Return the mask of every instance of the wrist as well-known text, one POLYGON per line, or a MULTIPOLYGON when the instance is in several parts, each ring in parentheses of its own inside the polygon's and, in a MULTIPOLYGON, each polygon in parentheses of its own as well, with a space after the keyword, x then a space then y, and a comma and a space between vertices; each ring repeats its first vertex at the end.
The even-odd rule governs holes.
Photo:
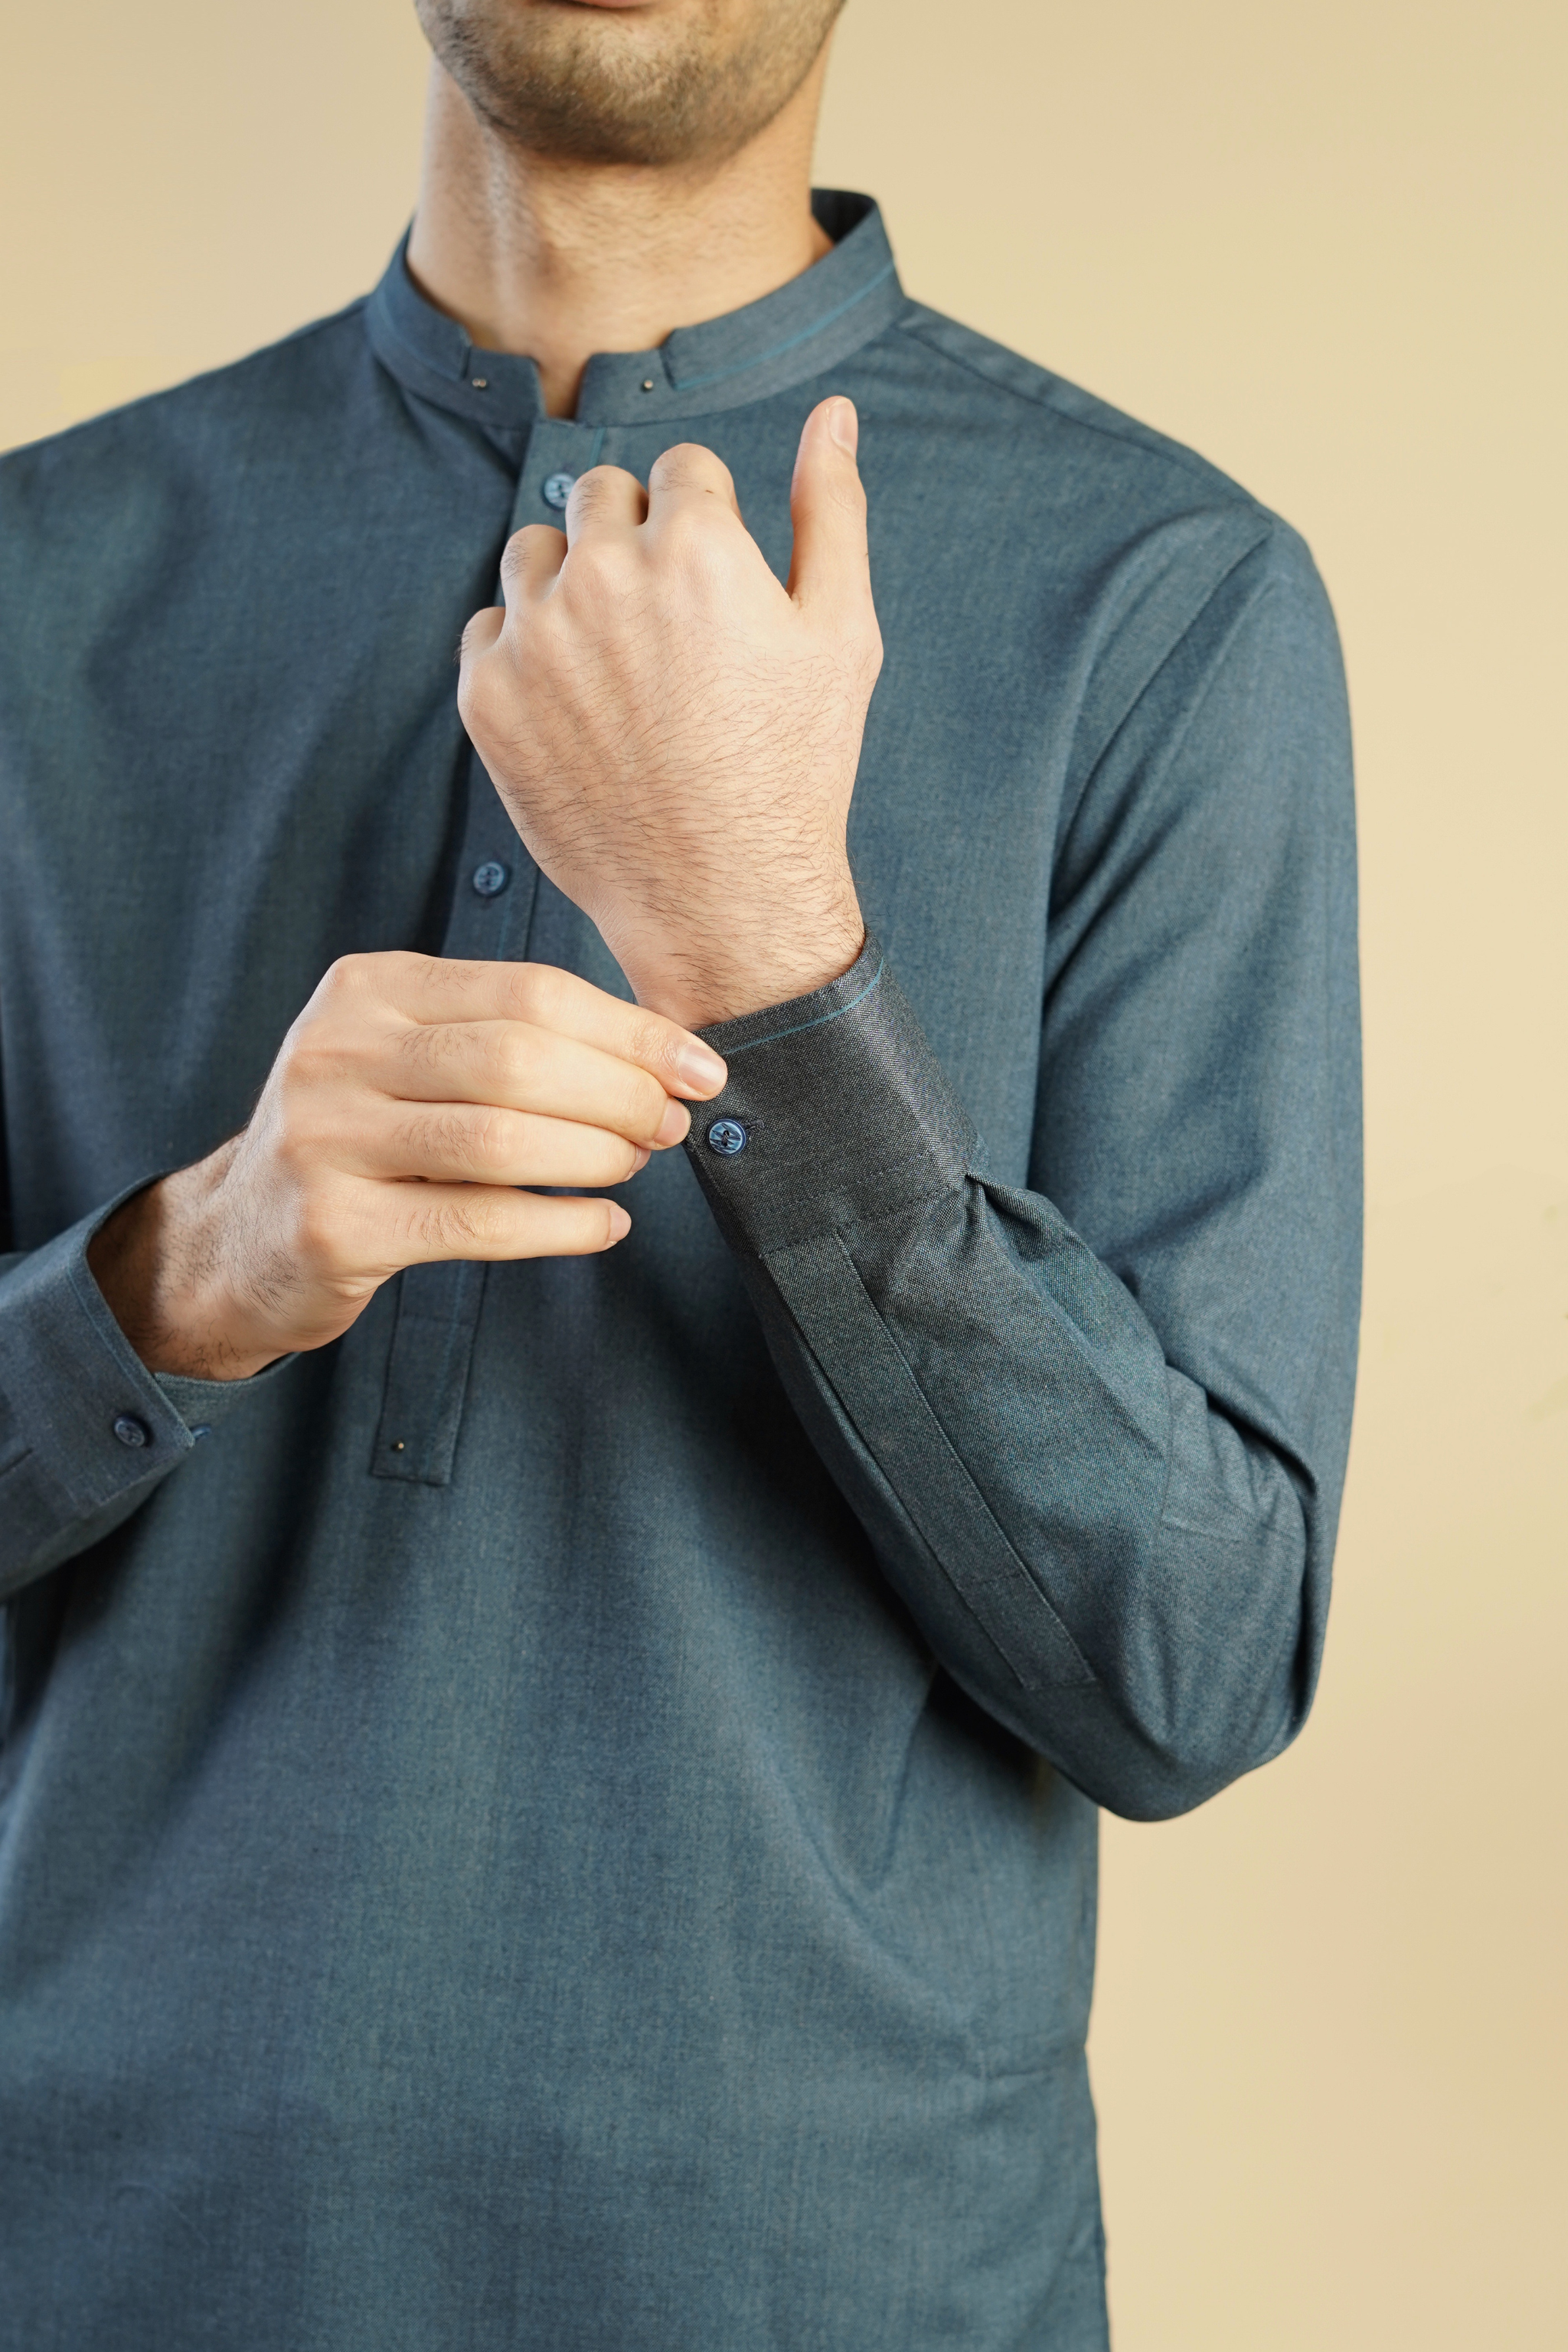
POLYGON ((638 1002, 694 1031, 812 994, 842 976, 854 963, 863 949, 867 929, 852 887, 830 905, 804 919, 798 907, 773 921, 735 920, 689 923, 679 940, 649 943, 645 952, 622 961, 638 1002))
POLYGON ((93 1238, 87 1252, 89 1271, 131 1346, 151 1372, 222 1381, 247 1378, 288 1350, 244 1329, 212 1277, 215 1253, 205 1238, 208 1205, 235 1148, 231 1143, 203 1162, 166 1177, 128 1201, 93 1238))

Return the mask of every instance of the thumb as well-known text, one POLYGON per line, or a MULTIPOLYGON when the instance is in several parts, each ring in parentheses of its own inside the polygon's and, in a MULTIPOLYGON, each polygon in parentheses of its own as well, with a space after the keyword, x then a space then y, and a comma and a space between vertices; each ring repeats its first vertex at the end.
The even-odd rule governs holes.
POLYGON ((858 416, 851 400, 838 395, 819 404, 805 421, 796 458, 790 498, 795 546, 787 591, 800 606, 843 604, 868 591, 868 569, 866 499, 857 466, 858 416))

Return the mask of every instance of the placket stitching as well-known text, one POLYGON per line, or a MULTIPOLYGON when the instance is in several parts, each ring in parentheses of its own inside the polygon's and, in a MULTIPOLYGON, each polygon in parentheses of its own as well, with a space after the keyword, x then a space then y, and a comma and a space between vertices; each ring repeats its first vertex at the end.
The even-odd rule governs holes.
MULTIPOLYGON (((480 1261, 446 1261, 410 1266, 395 1278, 397 1299, 382 1406, 369 1472, 378 1479, 443 1487, 452 1480, 489 1267, 480 1261)), ((441 951, 444 957, 472 960, 529 957, 540 897, 540 873, 518 836, 476 751, 469 751, 464 835, 441 951), (507 866, 510 877, 503 889, 487 897, 474 887, 475 874, 491 861, 507 866)), ((549 478, 563 436, 567 456, 591 428, 548 419, 530 435, 507 535, 540 519, 542 482, 549 478)), ((606 429, 593 428, 579 471, 597 462, 606 429)))

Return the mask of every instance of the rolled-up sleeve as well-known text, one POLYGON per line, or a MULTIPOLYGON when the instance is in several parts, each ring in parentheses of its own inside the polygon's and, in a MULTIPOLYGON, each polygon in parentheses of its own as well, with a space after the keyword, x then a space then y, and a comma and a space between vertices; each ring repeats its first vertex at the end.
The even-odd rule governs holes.
POLYGON ((730 1062, 727 1089, 698 1119, 687 1147, 718 1222, 740 1260, 791 1400, 938 1657, 972 1695, 1101 1803, 1138 1818, 1178 1813, 1279 1750, 1305 1719, 1317 1673, 1348 1434, 1359 1296, 1360 1150, 1352 816, 1343 687, 1331 619, 1305 551, 1282 529, 1227 579, 1102 748, 1065 814, 1056 866, 1029 1184, 1001 1182, 876 941, 831 989, 705 1033, 730 1062))

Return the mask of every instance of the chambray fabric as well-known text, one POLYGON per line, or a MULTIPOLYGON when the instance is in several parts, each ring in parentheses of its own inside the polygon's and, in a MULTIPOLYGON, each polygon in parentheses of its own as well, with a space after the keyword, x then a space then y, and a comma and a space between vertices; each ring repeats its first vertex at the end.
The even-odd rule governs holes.
POLYGON ((12 456, 0 467, 0 986, 9 1248, 0 1288, 0 1589, 11 1596, 0 1812, 0 2344, 8 2352, 1088 2352, 1107 2341, 1086 2031, 1094 1950, 1096 1808, 1170 1815, 1274 1755, 1302 1723, 1317 1669, 1349 1419, 1357 1303, 1359 1155, 1352 829, 1345 706, 1331 614, 1300 539, 1206 463, 904 296, 874 206, 821 196, 832 254, 763 302, 589 368, 574 420, 544 418, 531 362, 473 350, 393 266, 372 299, 244 362, 12 456), (632 1235, 602 1259, 421 1270, 386 1286, 342 1341, 230 1388, 149 1377, 95 1291, 83 1248, 111 1202, 242 1124, 285 1029, 334 956, 392 948, 555 961, 625 992, 602 942, 528 860, 460 731, 452 651, 517 525, 554 520, 546 480, 700 438, 731 465, 748 524, 782 574, 798 427, 828 391, 858 402, 886 663, 868 725, 850 843, 872 937, 857 969, 820 995, 725 1026, 726 1093, 627 1189, 632 1235))

